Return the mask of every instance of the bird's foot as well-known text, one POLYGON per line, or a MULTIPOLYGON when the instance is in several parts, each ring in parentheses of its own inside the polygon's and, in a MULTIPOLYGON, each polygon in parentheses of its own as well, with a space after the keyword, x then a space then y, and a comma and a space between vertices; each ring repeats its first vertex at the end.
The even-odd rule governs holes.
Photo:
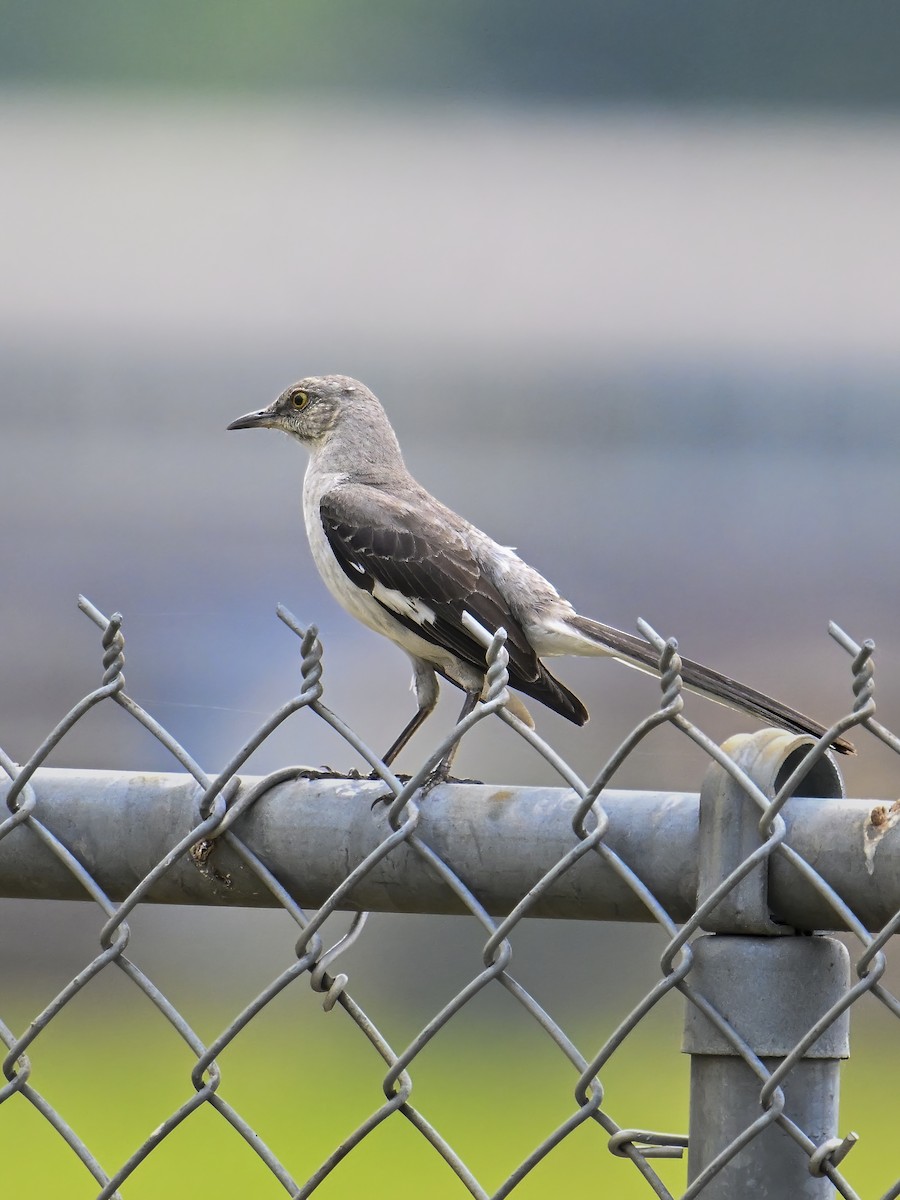
POLYGON ((318 768, 302 767, 296 768, 295 777, 299 779, 313 780, 318 779, 341 779, 358 780, 362 779, 360 772, 354 768, 347 771, 339 771, 326 765, 318 768))
POLYGON ((461 784, 481 784, 483 781, 472 778, 457 777, 449 774, 449 764, 439 763, 425 778, 418 793, 424 797, 437 786, 444 783, 461 784))
MULTIPOLYGON (((370 781, 380 780, 382 777, 376 770, 372 770, 365 778, 370 781)), ((409 781, 412 777, 412 776, 408 774, 395 773, 395 778, 404 783, 409 781)))
MULTIPOLYGON (((451 776, 448 771, 447 767, 439 763, 425 778, 416 794, 422 797, 426 796, 436 787, 444 783, 482 785, 483 781, 476 779, 451 776)), ((380 804, 390 805, 396 797, 393 792, 388 791, 375 798, 371 804, 372 811, 380 804)), ((408 774, 397 774, 396 778, 403 784, 408 783, 412 776, 408 774)), ((367 777, 371 780, 379 779, 378 774, 374 771, 367 777)))
MULTIPOLYGON (((426 795, 435 787, 442 783, 447 782, 450 778, 445 767, 441 769, 443 765, 439 763, 425 778, 416 794, 422 797, 426 795)), ((393 792, 389 791, 379 795, 370 805, 372 811, 380 804, 390 805, 396 798, 393 792)), ((395 777, 403 784, 408 783, 412 776, 399 774, 395 777)), ((372 779, 380 778, 374 771, 368 778, 372 779)), ((454 779, 453 782, 462 782, 454 779)))
MULTIPOLYGON (((389 790, 379 794, 371 803, 370 808, 373 812, 381 803, 388 807, 396 797, 392 791, 389 790)), ((405 784, 411 779, 411 775, 398 773, 394 776, 401 784, 405 784)), ((370 781, 382 781, 380 775, 374 770, 365 778, 370 781)))

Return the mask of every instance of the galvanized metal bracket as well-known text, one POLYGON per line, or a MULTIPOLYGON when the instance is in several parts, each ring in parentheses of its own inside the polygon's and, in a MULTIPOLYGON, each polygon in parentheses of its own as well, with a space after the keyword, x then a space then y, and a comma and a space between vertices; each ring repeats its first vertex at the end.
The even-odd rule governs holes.
MULTIPOLYGON (((698 906, 704 903, 769 842, 773 854, 779 838, 778 806, 765 809, 761 798, 784 800, 778 794, 816 744, 811 738, 768 728, 751 735, 736 735, 723 744, 721 748, 757 790, 755 794, 715 761, 708 769, 700 792, 698 906)), ((771 911, 768 899, 768 870, 770 855, 763 852, 742 877, 735 880, 715 906, 703 917, 702 928, 711 932, 776 936, 796 932, 771 911)), ((830 753, 816 760, 791 794, 824 799, 844 798, 844 782, 830 753)))

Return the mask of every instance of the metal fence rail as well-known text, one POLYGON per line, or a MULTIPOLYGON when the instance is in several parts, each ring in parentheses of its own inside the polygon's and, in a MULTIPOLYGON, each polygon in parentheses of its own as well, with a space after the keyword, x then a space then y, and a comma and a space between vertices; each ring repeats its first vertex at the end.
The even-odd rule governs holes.
MULTIPOLYGON (((0 897, 92 900, 105 914, 98 953, 19 1034, 0 1021, 6 1048, 1 1105, 31 1103, 56 1130, 96 1180, 99 1198, 122 1195, 120 1187, 190 1114, 205 1104, 228 1121, 292 1197, 311 1196, 342 1160, 384 1121, 406 1119, 458 1176, 460 1195, 506 1197, 575 1130, 589 1123, 612 1154, 629 1159, 652 1195, 672 1197, 654 1163, 689 1151, 687 1197, 857 1198, 844 1162, 857 1137, 841 1130, 838 1107, 840 1064, 848 1055, 850 1015, 861 996, 873 997, 898 1018, 900 1002, 884 984, 885 949, 900 923, 900 805, 848 799, 826 744, 772 730, 733 738, 720 748, 685 716, 676 643, 640 626, 660 655, 661 706, 638 725, 591 781, 583 781, 542 739, 507 710, 506 654, 502 632, 490 642, 487 697, 431 754, 409 781, 396 776, 322 701, 322 651, 314 629, 303 631, 283 608, 278 614, 302 641, 301 691, 277 710, 213 778, 125 690, 122 621, 81 600, 81 608, 102 631, 103 682, 69 712, 24 765, 0 753, 7 816, 0 825, 0 897), (488 987, 503 987, 572 1066, 571 1115, 544 1136, 499 1188, 490 1193, 411 1097, 417 1056, 476 995, 488 987), (122 1164, 102 1166, 72 1123, 32 1084, 29 1050, 65 1006, 107 968, 118 969, 165 1016, 195 1056, 191 1094, 122 1164), (305 977, 327 1010, 343 1011, 388 1068, 370 1114, 306 1180, 297 1180, 225 1096, 217 1058, 276 996, 305 977), (135 906, 156 903, 282 907, 298 925, 297 958, 213 1039, 204 1043, 178 1009, 126 953, 135 906), (655 923, 667 936, 658 979, 602 1046, 581 1049, 511 971, 512 939, 520 922, 532 916, 655 923), (402 1050, 395 1050, 354 998, 338 960, 364 932, 366 911, 471 914, 485 932, 481 968, 402 1050), (661 1000, 676 990, 685 1000, 684 1050, 691 1055, 690 1136, 619 1126, 602 1081, 609 1060, 661 1000), (450 783, 422 796, 421 785, 448 747, 485 719, 501 720, 556 770, 562 788, 516 788, 450 783), (177 774, 58 770, 42 764, 84 714, 100 703, 117 703, 165 747, 181 770, 177 774), (239 776, 243 764, 276 728, 299 710, 335 729, 373 768, 371 780, 289 766, 266 777, 239 776), (699 795, 621 792, 608 786, 633 749, 665 723, 704 749, 711 762, 699 795), (327 947, 326 922, 338 909, 356 912, 348 932, 327 947), (820 931, 844 931, 843 942, 820 931)), ((831 633, 852 658, 853 705, 828 738, 858 726, 900 754, 900 740, 874 719, 871 642, 858 646, 835 626, 831 633)), ((882 1198, 900 1197, 900 1177, 882 1198)))

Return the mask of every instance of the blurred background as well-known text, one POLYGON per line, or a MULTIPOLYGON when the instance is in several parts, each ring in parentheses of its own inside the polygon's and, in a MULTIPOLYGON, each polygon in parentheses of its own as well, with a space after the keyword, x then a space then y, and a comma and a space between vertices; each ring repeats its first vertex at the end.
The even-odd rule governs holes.
MULTIPOLYGON (((543 570, 581 611, 630 630, 641 615, 691 655, 829 721, 851 707, 849 659, 826 635, 829 618, 879 645, 879 717, 900 726, 900 637, 896 617, 897 567, 900 196, 900 11, 884 6, 703 0, 690 4, 510 0, 425 6, 395 0, 244 4, 0 0, 0 391, 4 584, 0 596, 0 744, 20 762, 100 676, 99 636, 74 606, 78 591, 125 617, 128 689, 211 771, 299 684, 298 643, 273 616, 277 600, 322 631, 327 703, 382 750, 412 712, 405 656, 345 618, 317 579, 298 511, 304 453, 285 439, 224 429, 302 375, 338 371, 362 378, 384 401, 415 475, 436 494, 543 570)), ((132 953, 208 1037, 290 959, 293 930, 277 913, 138 911, 132 953)), ((591 1053, 656 978, 663 937, 652 930, 532 923, 515 941, 518 970, 591 1053)), ((460 919, 376 918, 348 961, 352 987, 401 1046, 480 965, 481 932, 460 919)), ((94 906, 0 903, 3 1019, 19 1030, 96 951, 102 917, 94 906)), ((588 778, 659 695, 652 680, 601 662, 557 664, 593 714, 583 731, 541 710, 537 728, 588 778)), ((50 765, 169 770, 173 762, 122 713, 100 711, 78 724, 50 765)), ((705 761, 666 729, 630 757, 617 785, 697 791, 705 761)), ((460 772, 503 783, 556 782, 505 730, 485 722, 462 747, 460 772)), ((259 774, 290 762, 361 766, 319 723, 298 718, 267 743, 248 767, 259 774)), ((106 973, 57 1023, 107 1016, 134 1052, 133 1001, 106 973)), ((864 738, 863 755, 842 767, 851 796, 896 797, 895 762, 864 738)), ((678 1075, 662 1127, 686 1124, 676 1002, 658 1028, 667 1051, 652 1069, 678 1075)), ((61 1177, 22 1174, 16 1195, 91 1195, 83 1170, 61 1154, 61 1177)), ((455 1140, 497 1182, 553 1125, 541 1125, 500 1163, 474 1148, 480 1117, 455 1140)), ((311 996, 293 992, 274 1020, 311 1038, 327 1039, 311 996)), ((460 698, 450 695, 399 765, 411 770, 450 725, 460 698)), ((619 1123, 653 1126, 640 1070, 624 1071, 635 1111, 609 1106, 619 1123)), ((698 700, 689 712, 717 740, 752 723, 698 700)), ((508 997, 486 1000, 468 1022, 498 1045, 508 1018, 508 997)), ((630 1195, 631 1173, 590 1146, 567 1170, 611 1171, 618 1195, 630 1195)), ((120 1161, 173 1106, 110 1135, 109 1161, 120 1161)), ((226 1140, 219 1195, 246 1195, 242 1153, 226 1140)), ((351 1125, 338 1116, 317 1150, 295 1151, 296 1174, 307 1175, 351 1125)), ((56 1050, 41 1065, 77 1111, 85 1103, 56 1050)), ((853 1156, 878 1188, 890 1166, 864 1140, 853 1156)), ((137 1175, 131 1196, 173 1193, 170 1178, 137 1175)), ((37 1121, 28 1127, 51 1163, 56 1137, 37 1121)), ((561 1073, 560 1114, 571 1112, 571 1079, 561 1073)), ((359 1195, 347 1174, 325 1195, 359 1195)), ((877 1104, 877 1080, 866 1076, 858 1094, 877 1104)), ((255 1053, 273 1055, 275 1039, 261 1034, 255 1053)))

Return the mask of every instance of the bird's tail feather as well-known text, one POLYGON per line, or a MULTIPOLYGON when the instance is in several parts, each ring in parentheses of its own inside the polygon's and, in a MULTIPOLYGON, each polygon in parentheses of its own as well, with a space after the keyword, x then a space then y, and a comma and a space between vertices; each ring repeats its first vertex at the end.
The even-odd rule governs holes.
POLYGON ((553 676, 543 663, 538 662, 539 672, 536 679, 527 679, 510 672, 510 683, 514 687, 537 700, 579 726, 584 725, 589 718, 588 712, 581 700, 569 689, 553 676))
MULTIPOLYGON (((686 687, 718 702, 728 705, 787 730, 820 738, 827 728, 811 718, 771 697, 689 659, 681 658, 681 675, 686 687)), ((566 622, 581 634, 629 664, 654 673, 658 672, 658 654, 650 644, 638 637, 585 617, 572 616, 566 622)), ((836 738, 832 747, 842 754, 855 754, 855 746, 845 738, 836 738)))

